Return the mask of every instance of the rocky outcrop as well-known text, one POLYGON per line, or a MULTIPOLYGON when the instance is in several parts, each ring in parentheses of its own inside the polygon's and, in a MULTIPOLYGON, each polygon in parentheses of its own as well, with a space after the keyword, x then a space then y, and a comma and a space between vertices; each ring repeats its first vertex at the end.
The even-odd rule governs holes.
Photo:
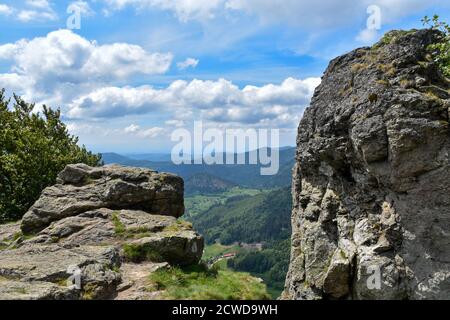
POLYGON ((203 252, 203 238, 193 231, 190 224, 176 219, 184 213, 183 180, 175 175, 159 173, 146 169, 109 166, 94 168, 79 164, 67 166, 59 175, 57 184, 44 190, 40 198, 25 215, 21 223, 0 226, 0 299, 154 299, 157 293, 149 293, 143 284, 151 272, 172 265, 188 265, 198 263, 203 252), (72 284, 78 275, 81 282, 81 290, 72 284))
POLYGON ((427 49, 428 45, 436 40, 437 31, 427 30, 405 32, 395 31, 388 33, 375 47, 357 49, 332 61, 312 99, 311 105, 306 111, 298 129, 296 164, 293 177, 293 192, 294 204, 292 218, 293 229, 291 259, 283 299, 448 299, 450 295, 450 174, 449 156, 450 136, 449 124, 450 104, 449 80, 441 75, 427 49))
POLYGON ((168 174, 158 174, 153 171, 146 169, 131 168, 112 166, 108 166, 97 168, 92 168, 82 164, 67 166, 58 176, 58 184, 45 189, 40 198, 23 217, 21 228, 26 233, 40 231, 52 222, 69 216, 73 216, 90 210, 102 208, 142 210, 151 213, 179 217, 184 213, 183 196, 183 181, 178 177, 168 174))

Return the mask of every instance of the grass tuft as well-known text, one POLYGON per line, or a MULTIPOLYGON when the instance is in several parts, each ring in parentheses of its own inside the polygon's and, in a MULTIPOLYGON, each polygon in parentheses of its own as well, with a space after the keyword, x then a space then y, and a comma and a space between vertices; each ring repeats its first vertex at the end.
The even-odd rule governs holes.
POLYGON ((165 299, 186 300, 268 300, 271 298, 267 291, 265 284, 246 273, 234 272, 221 270, 209 269, 204 265, 196 265, 185 268, 179 268, 173 267, 166 269, 161 269, 150 275, 150 279, 154 290, 164 290, 162 297, 165 299))

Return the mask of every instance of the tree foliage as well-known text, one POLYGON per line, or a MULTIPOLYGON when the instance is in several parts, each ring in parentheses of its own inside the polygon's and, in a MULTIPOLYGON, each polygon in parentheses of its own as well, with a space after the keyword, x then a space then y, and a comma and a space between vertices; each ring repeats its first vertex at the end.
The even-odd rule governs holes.
POLYGON ((6 99, 4 88, 0 92, 0 223, 20 219, 25 212, 37 199, 44 188, 55 183, 57 175, 68 163, 85 163, 92 166, 100 165, 101 157, 90 152, 84 147, 78 146, 78 138, 69 134, 65 125, 61 120, 60 110, 56 110, 43 106, 42 113, 33 113, 35 105, 26 102, 15 94, 13 99, 6 99))
POLYGON ((203 235, 208 244, 212 244, 218 241, 222 244, 229 245, 237 242, 254 243, 285 239, 291 236, 291 214, 292 202, 290 189, 286 188, 251 196, 238 196, 228 199, 225 204, 218 204, 203 212, 191 218, 195 229, 203 235))
POLYGON ((284 283, 288 269, 290 257, 290 238, 283 240, 271 242, 265 245, 263 251, 245 251, 239 252, 235 258, 227 262, 228 267, 237 271, 248 272, 262 278, 269 288, 278 295, 280 294, 284 287, 284 283))
POLYGON ((427 16, 422 19, 423 24, 435 30, 441 31, 441 35, 439 41, 429 46, 435 60, 437 62, 443 73, 446 77, 450 77, 450 26, 448 23, 441 21, 438 15, 434 15, 431 19, 427 16))

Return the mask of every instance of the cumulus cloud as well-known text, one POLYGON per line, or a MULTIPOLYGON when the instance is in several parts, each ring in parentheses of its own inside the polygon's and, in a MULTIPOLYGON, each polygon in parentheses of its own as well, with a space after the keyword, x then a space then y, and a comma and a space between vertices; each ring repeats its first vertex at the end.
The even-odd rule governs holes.
POLYGON ((6 73, 4 74, 0 74, 0 88, 7 88, 12 91, 17 92, 22 92, 26 91, 28 87, 32 85, 29 78, 24 76, 21 76, 15 73, 6 73))
POLYGON ((44 9, 48 10, 51 9, 49 2, 46 0, 26 0, 26 4, 32 7, 38 8, 40 9, 44 9))
POLYGON ((185 59, 187 60, 177 63, 177 67, 181 70, 184 70, 190 67, 192 68, 196 68, 199 63, 199 61, 198 59, 190 58, 185 59))
POLYGON ((26 10, 21 10, 17 15, 17 19, 22 22, 39 21, 47 21, 45 20, 53 21, 58 19, 58 17, 54 11, 46 11, 26 10))
POLYGON ((54 21, 58 19, 58 15, 54 10, 48 0, 25 0, 25 8, 20 9, 16 15, 15 18, 22 22, 41 21, 54 21))
POLYGON ((141 0, 104 0, 109 10, 120 10, 131 5, 139 10, 148 9, 156 9, 173 11, 180 21, 197 20, 203 21, 212 19, 218 16, 225 16, 234 12, 257 16, 262 22, 273 23, 288 23, 310 28, 327 27, 336 27, 342 25, 348 25, 349 21, 364 20, 366 8, 370 5, 379 5, 382 9, 385 21, 392 21, 399 17, 419 11, 434 4, 439 4, 439 0, 424 1, 420 0, 364 0, 360 1, 348 0, 337 1, 333 0, 312 1, 304 0, 285 0, 281 1, 267 0, 141 0))
POLYGON ((124 131, 126 134, 130 134, 140 138, 155 138, 159 136, 164 133, 165 133, 165 129, 160 127, 155 127, 143 129, 138 125, 134 124, 131 124, 131 125, 125 128, 124 131))
POLYGON ((74 1, 70 3, 67 8, 67 12, 77 12, 84 16, 88 16, 86 17, 92 16, 96 13, 95 12, 90 6, 88 2, 84 1, 74 1))
POLYGON ((126 133, 134 133, 140 130, 140 126, 139 125, 131 124, 131 125, 125 128, 124 131, 126 133))
POLYGON ((53 9, 51 4, 46 0, 25 0, 22 6, 15 7, 9 6, 5 4, 0 4, 0 15, 10 16, 14 19, 18 20, 25 23, 35 21, 54 21, 58 19, 58 16, 55 10, 53 9))
POLYGON ((168 0, 170 1, 164 0, 103 0, 108 6, 108 11, 120 10, 128 6, 133 6, 140 10, 148 8, 160 9, 161 10, 172 11, 180 21, 186 22, 190 20, 207 20, 213 18, 218 8, 223 5, 224 0, 168 0))
POLYGON ((149 53, 139 46, 125 43, 116 43, 105 45, 100 45, 95 42, 91 42, 69 30, 61 30, 48 33, 47 37, 37 37, 30 41, 21 40, 13 44, 0 45, 0 52, 7 52, 2 58, 13 59, 15 64, 13 68, 18 72, 37 79, 58 82, 67 82, 78 83, 94 78, 124 78, 136 74, 161 74, 167 71, 172 61, 172 54, 149 53))
POLYGON ((7 5, 5 4, 0 4, 0 15, 9 15, 13 13, 13 9, 7 5))
POLYGON ((365 29, 361 31, 360 31, 356 37, 356 40, 364 44, 371 44, 378 39, 379 35, 379 33, 377 30, 373 29, 365 29))
MULTIPOLYGON (((126 43, 116 43, 101 45, 94 41, 90 41, 68 30, 60 30, 49 33, 46 37, 38 37, 31 40, 21 40, 14 43, 8 43, 0 46, 0 59, 11 61, 11 72, 2 76, 12 82, 19 78, 25 79, 26 89, 26 96, 34 100, 47 98, 57 104, 66 102, 72 96, 91 91, 96 87, 100 87, 107 83, 124 80, 139 74, 152 75, 165 73, 170 67, 172 60, 172 53, 150 53, 139 46, 126 43)), ((17 87, 14 85, 9 85, 8 88, 17 87)))
MULTIPOLYGON (((247 86, 242 89, 225 79, 214 81, 193 80, 189 82, 182 80, 175 81, 164 89, 156 89, 150 86, 133 87, 109 87, 96 90, 75 100, 70 106, 68 115, 73 118, 107 118, 120 117, 125 115, 142 114, 164 110, 174 115, 187 112, 200 115, 203 119, 222 123, 229 122, 258 124, 267 123, 275 123, 279 125, 293 125, 299 118, 293 118, 293 114, 300 115, 302 110, 307 106, 315 88, 320 82, 320 78, 310 78, 303 80, 288 78, 279 85, 269 84, 261 87, 247 86)), ((165 124, 177 125, 183 122, 173 120, 165 124)))
POLYGON ((171 120, 169 120, 165 121, 166 126, 175 127, 181 127, 185 126, 185 122, 183 120, 173 119, 171 120))

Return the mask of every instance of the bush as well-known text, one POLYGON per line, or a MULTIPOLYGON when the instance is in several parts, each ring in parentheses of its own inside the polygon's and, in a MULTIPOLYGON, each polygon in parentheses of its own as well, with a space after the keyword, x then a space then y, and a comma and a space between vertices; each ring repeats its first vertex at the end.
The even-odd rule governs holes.
POLYGON ((32 112, 35 104, 30 104, 15 95, 13 101, 5 98, 5 91, 3 88, 0 92, 0 223, 17 220, 21 218, 28 209, 37 199, 44 188, 55 183, 57 175, 68 163, 83 163, 93 166, 100 165, 101 157, 90 152, 84 147, 78 146, 78 138, 69 134, 66 127, 60 118, 60 111, 51 109, 44 106, 42 114, 32 112))
POLYGON ((442 72, 446 77, 450 77, 450 26, 446 22, 440 21, 439 15, 434 15, 431 19, 426 15, 422 20, 423 24, 430 27, 432 29, 441 31, 441 35, 439 41, 429 46, 428 48, 431 52, 435 60, 438 64, 442 72))

